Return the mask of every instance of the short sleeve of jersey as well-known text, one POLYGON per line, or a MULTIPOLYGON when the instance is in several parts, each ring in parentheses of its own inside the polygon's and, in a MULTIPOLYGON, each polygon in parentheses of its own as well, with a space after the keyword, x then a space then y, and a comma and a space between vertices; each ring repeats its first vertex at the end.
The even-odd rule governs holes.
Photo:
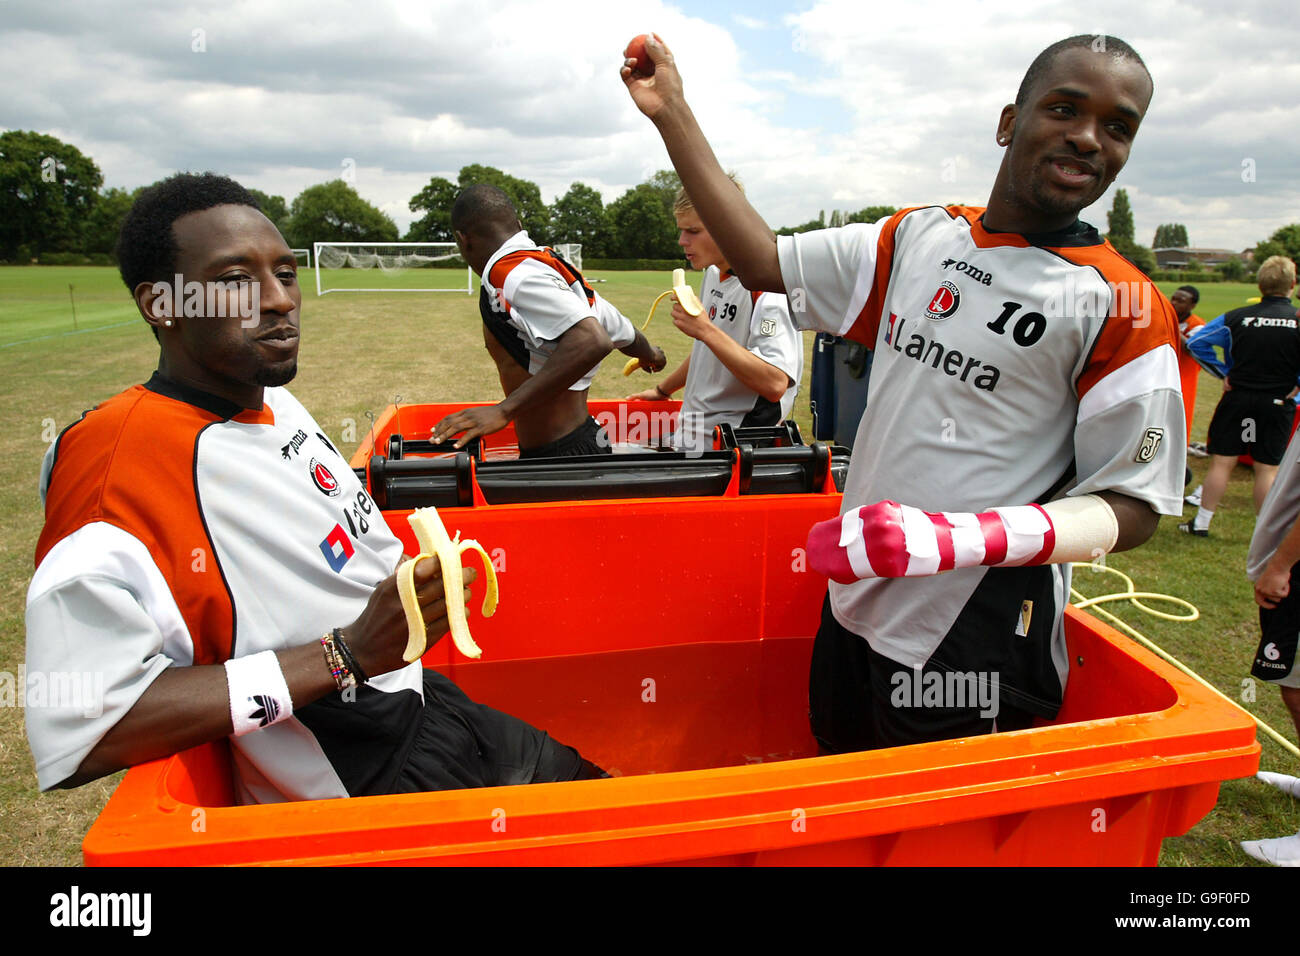
POLYGON ((880 253, 880 243, 885 221, 874 224, 857 223, 838 228, 777 237, 777 249, 782 278, 794 322, 800 328, 844 335, 856 324, 873 290, 880 253))
POLYGON ((592 316, 600 318, 599 311, 571 289, 557 272, 536 260, 525 259, 514 266, 506 278, 502 291, 511 308, 512 318, 534 342, 556 340, 585 317, 592 316))
POLYGON ((635 329, 631 321, 608 301, 597 295, 596 300, 596 315, 598 320, 609 335, 616 348, 622 348, 632 343, 635 339, 635 329))
POLYGON ((45 558, 29 589, 26 622, 25 715, 28 739, 35 757, 39 787, 46 791, 72 775, 104 736, 128 713, 160 673, 175 662, 165 647, 170 642, 184 645, 189 635, 168 634, 185 626, 144 546, 121 530, 103 524, 86 526, 57 544, 45 558))
POLYGON ((787 297, 772 293, 765 293, 759 296, 752 313, 749 334, 749 350, 764 361, 786 373, 792 382, 798 382, 802 372, 802 350, 798 332, 791 318, 787 304, 787 297))
POLYGON ((1182 515, 1186 451, 1186 426, 1175 343, 1177 325, 1171 309, 1161 296, 1154 294, 1142 314, 1110 316, 1078 381, 1079 399, 1074 440, 1077 482, 1070 494, 1112 491, 1145 501, 1159 514, 1182 515))

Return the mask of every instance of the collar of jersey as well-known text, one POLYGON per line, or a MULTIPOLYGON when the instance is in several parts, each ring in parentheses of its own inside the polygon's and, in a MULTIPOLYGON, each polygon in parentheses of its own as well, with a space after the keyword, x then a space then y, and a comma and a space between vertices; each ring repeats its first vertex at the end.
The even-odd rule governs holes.
POLYGON ((505 241, 493 254, 485 265, 482 274, 483 281, 486 285, 493 268, 499 259, 512 252, 523 250, 534 250, 540 248, 531 239, 525 230, 521 230, 505 241))
POLYGON ((155 393, 202 409, 224 420, 236 419, 242 423, 255 424, 274 424, 274 416, 264 402, 262 409, 247 409, 227 399, 172 380, 155 371, 150 379, 143 387, 155 393))
POLYGON ((971 223, 971 237, 977 246, 983 248, 1002 246, 1057 248, 1083 247, 1100 245, 1102 241, 1096 229, 1087 223, 1076 219, 1074 223, 1064 229, 1046 233, 1024 234, 1005 232, 991 232, 984 225, 982 214, 971 223))

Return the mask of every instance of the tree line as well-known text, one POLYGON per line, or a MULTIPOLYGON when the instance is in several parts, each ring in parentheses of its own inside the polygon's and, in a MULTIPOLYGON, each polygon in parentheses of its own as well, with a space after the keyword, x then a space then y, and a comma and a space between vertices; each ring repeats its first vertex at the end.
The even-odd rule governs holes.
MULTIPOLYGON (((551 204, 545 203, 537 184, 490 166, 471 164, 460 169, 456 182, 436 176, 409 200, 409 209, 418 216, 402 236, 393 219, 361 196, 344 178, 307 187, 291 201, 250 188, 262 209, 294 248, 310 247, 314 241, 396 242, 453 242, 449 215, 456 194, 476 182, 498 186, 511 197, 530 236, 539 243, 581 242, 585 259, 674 259, 680 257, 672 206, 680 184, 676 172, 662 169, 606 205, 597 189, 577 181, 551 204)), ((60 261, 60 257, 89 256, 94 261, 110 261, 120 225, 139 189, 103 188, 103 176, 94 161, 72 145, 30 130, 0 133, 0 262, 60 261)), ((1153 251, 1135 241, 1131 206, 1126 191, 1120 189, 1107 216, 1108 237, 1116 248, 1149 275, 1156 267, 1153 251)), ((776 229, 777 234, 789 234, 857 222, 873 222, 897 212, 893 206, 875 205, 852 212, 836 210, 800 224, 776 229)), ((1283 253, 1300 262, 1300 222, 1281 227, 1255 247, 1255 262, 1283 253)), ((1186 226, 1162 223, 1154 236, 1153 248, 1189 246, 1186 226)), ((1234 272, 1231 262, 1220 270, 1223 278, 1240 278, 1244 272, 1234 272)))

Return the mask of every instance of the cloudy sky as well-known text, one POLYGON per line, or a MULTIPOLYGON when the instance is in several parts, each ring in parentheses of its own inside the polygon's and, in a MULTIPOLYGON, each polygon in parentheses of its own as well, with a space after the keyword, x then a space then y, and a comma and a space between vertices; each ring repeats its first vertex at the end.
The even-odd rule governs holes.
MULTIPOLYGON (((405 228, 412 218, 406 203, 433 175, 454 180, 461 165, 478 161, 537 182, 549 202, 578 179, 600 190, 608 202, 668 162, 655 132, 634 108, 617 75, 623 46, 633 35, 654 29, 674 48, 693 107, 724 164, 740 172, 757 207, 773 226, 806 221, 823 209, 939 202, 984 204, 1000 157, 993 126, 1032 57, 1052 40, 1078 33, 1117 34, 1139 49, 1155 79, 1155 98, 1119 185, 1130 191, 1139 241, 1149 244, 1159 222, 1183 222, 1194 245, 1244 249, 1300 215, 1300 26, 1292 0, 1094 1, 1073 6, 1042 0, 764 0, 677 5, 651 0, 469 2, 465 0, 226 0, 219 2, 0 0, 0 128, 38 130, 72 143, 97 161, 108 185, 134 188, 180 169, 213 169, 290 200, 303 188, 354 169, 356 189, 405 228)), ((1083 217, 1104 228, 1110 193, 1083 217)))

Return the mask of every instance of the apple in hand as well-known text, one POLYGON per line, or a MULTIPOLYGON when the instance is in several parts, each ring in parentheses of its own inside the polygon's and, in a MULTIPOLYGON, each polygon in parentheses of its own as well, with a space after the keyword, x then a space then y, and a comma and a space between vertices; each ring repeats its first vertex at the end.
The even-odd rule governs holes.
POLYGON ((636 37, 629 42, 624 52, 625 58, 636 60, 634 71, 646 76, 654 75, 655 67, 646 50, 646 41, 651 38, 649 34, 643 34, 636 37))

